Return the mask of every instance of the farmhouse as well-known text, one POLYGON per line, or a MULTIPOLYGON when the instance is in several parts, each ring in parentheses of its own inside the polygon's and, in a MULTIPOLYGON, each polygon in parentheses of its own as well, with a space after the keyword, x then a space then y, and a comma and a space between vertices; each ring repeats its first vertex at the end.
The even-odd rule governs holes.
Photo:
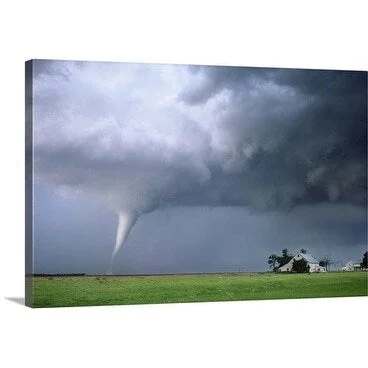
POLYGON ((294 256, 288 263, 283 266, 278 268, 279 271, 283 272, 287 272, 292 270, 292 267, 295 260, 299 260, 304 259, 310 267, 309 272, 324 272, 326 271, 325 267, 320 266, 318 261, 312 256, 309 254, 300 252, 294 256))
POLYGON ((344 271, 351 271, 360 270, 361 268, 361 266, 359 262, 349 261, 348 261, 342 269, 344 271))

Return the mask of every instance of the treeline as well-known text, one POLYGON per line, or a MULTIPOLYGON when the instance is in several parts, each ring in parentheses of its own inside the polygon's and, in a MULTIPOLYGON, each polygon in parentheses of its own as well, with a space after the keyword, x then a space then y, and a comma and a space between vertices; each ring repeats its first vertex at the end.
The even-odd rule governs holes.
POLYGON ((60 277, 77 276, 85 276, 85 273, 61 273, 51 274, 43 273, 39 273, 37 274, 33 274, 34 277, 60 277))

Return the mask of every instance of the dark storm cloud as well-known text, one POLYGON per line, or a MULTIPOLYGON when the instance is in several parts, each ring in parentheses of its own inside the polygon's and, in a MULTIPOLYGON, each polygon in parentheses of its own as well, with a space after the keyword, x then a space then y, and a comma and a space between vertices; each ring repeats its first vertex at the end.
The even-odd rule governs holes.
POLYGON ((186 71, 184 67, 92 63, 88 65, 83 63, 37 62, 36 67, 36 111, 39 115, 40 140, 36 131, 36 157, 40 170, 57 184, 69 186, 80 184, 87 191, 109 193, 114 203, 129 202, 127 198, 139 198, 138 211, 146 211, 166 202, 220 205, 228 204, 249 205, 256 209, 288 209, 297 204, 324 201, 342 201, 362 205, 366 205, 366 99, 367 81, 365 72, 299 70, 228 67, 192 67, 186 71), (172 86, 167 85, 168 78, 181 73, 185 75, 172 86), (202 116, 198 111, 213 104, 202 116), (158 101, 164 101, 167 96, 169 101, 158 108, 158 101), (56 131, 61 137, 48 139, 56 131), (133 100, 137 110, 132 111, 130 105, 133 100), (54 163, 60 163, 58 170, 53 170, 54 163))
POLYGON ((196 70, 195 79, 199 82, 189 84, 179 98, 184 103, 191 106, 204 105, 226 92, 229 97, 217 127, 228 135, 228 139, 233 149, 232 156, 227 162, 230 173, 237 172, 234 181, 239 183, 230 194, 228 203, 234 202, 234 195, 261 209, 287 207, 302 203, 311 203, 321 201, 343 201, 361 205, 366 205, 367 77, 366 72, 303 70, 203 67, 196 70), (243 150, 251 146, 251 157, 245 155, 243 150), (263 199, 259 202, 250 200, 257 197, 260 191, 263 199), (244 174, 244 181, 238 176, 244 174))

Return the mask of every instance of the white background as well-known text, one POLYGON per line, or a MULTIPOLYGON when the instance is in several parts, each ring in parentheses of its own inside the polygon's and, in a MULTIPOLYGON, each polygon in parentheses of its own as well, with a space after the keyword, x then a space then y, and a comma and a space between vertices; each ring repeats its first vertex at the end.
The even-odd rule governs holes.
POLYGON ((0 332, 0 365, 4 367, 20 366, 37 367, 144 367, 280 366, 287 365, 301 367, 312 365, 333 367, 362 366, 366 353, 368 298, 311 299, 306 300, 212 303, 142 306, 70 308, 31 310, 7 298, 23 296, 24 242, 24 61, 33 58, 181 63, 368 70, 366 12, 362 1, 335 2, 305 1, 258 1, 251 5, 231 1, 200 3, 196 1, 135 1, 129 5, 122 1, 33 1, 13 1, 0 6, 1 94, 1 179, 0 332))

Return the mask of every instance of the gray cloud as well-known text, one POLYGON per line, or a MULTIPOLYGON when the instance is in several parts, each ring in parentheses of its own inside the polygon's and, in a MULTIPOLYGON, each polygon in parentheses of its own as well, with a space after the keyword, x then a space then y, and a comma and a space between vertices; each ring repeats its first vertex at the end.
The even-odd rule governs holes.
POLYGON ((194 72, 178 66, 50 62, 36 62, 35 100, 37 129, 35 138, 36 166, 40 173, 57 184, 93 192, 103 191, 114 203, 143 202, 137 205, 138 209, 145 211, 164 202, 187 200, 215 204, 247 204, 259 209, 290 207, 296 204, 327 200, 366 204, 366 72, 321 71, 214 67, 197 67, 194 72), (168 88, 169 77, 176 73, 185 75, 176 87, 168 88), (202 109, 206 112, 200 116, 197 109, 202 109))

